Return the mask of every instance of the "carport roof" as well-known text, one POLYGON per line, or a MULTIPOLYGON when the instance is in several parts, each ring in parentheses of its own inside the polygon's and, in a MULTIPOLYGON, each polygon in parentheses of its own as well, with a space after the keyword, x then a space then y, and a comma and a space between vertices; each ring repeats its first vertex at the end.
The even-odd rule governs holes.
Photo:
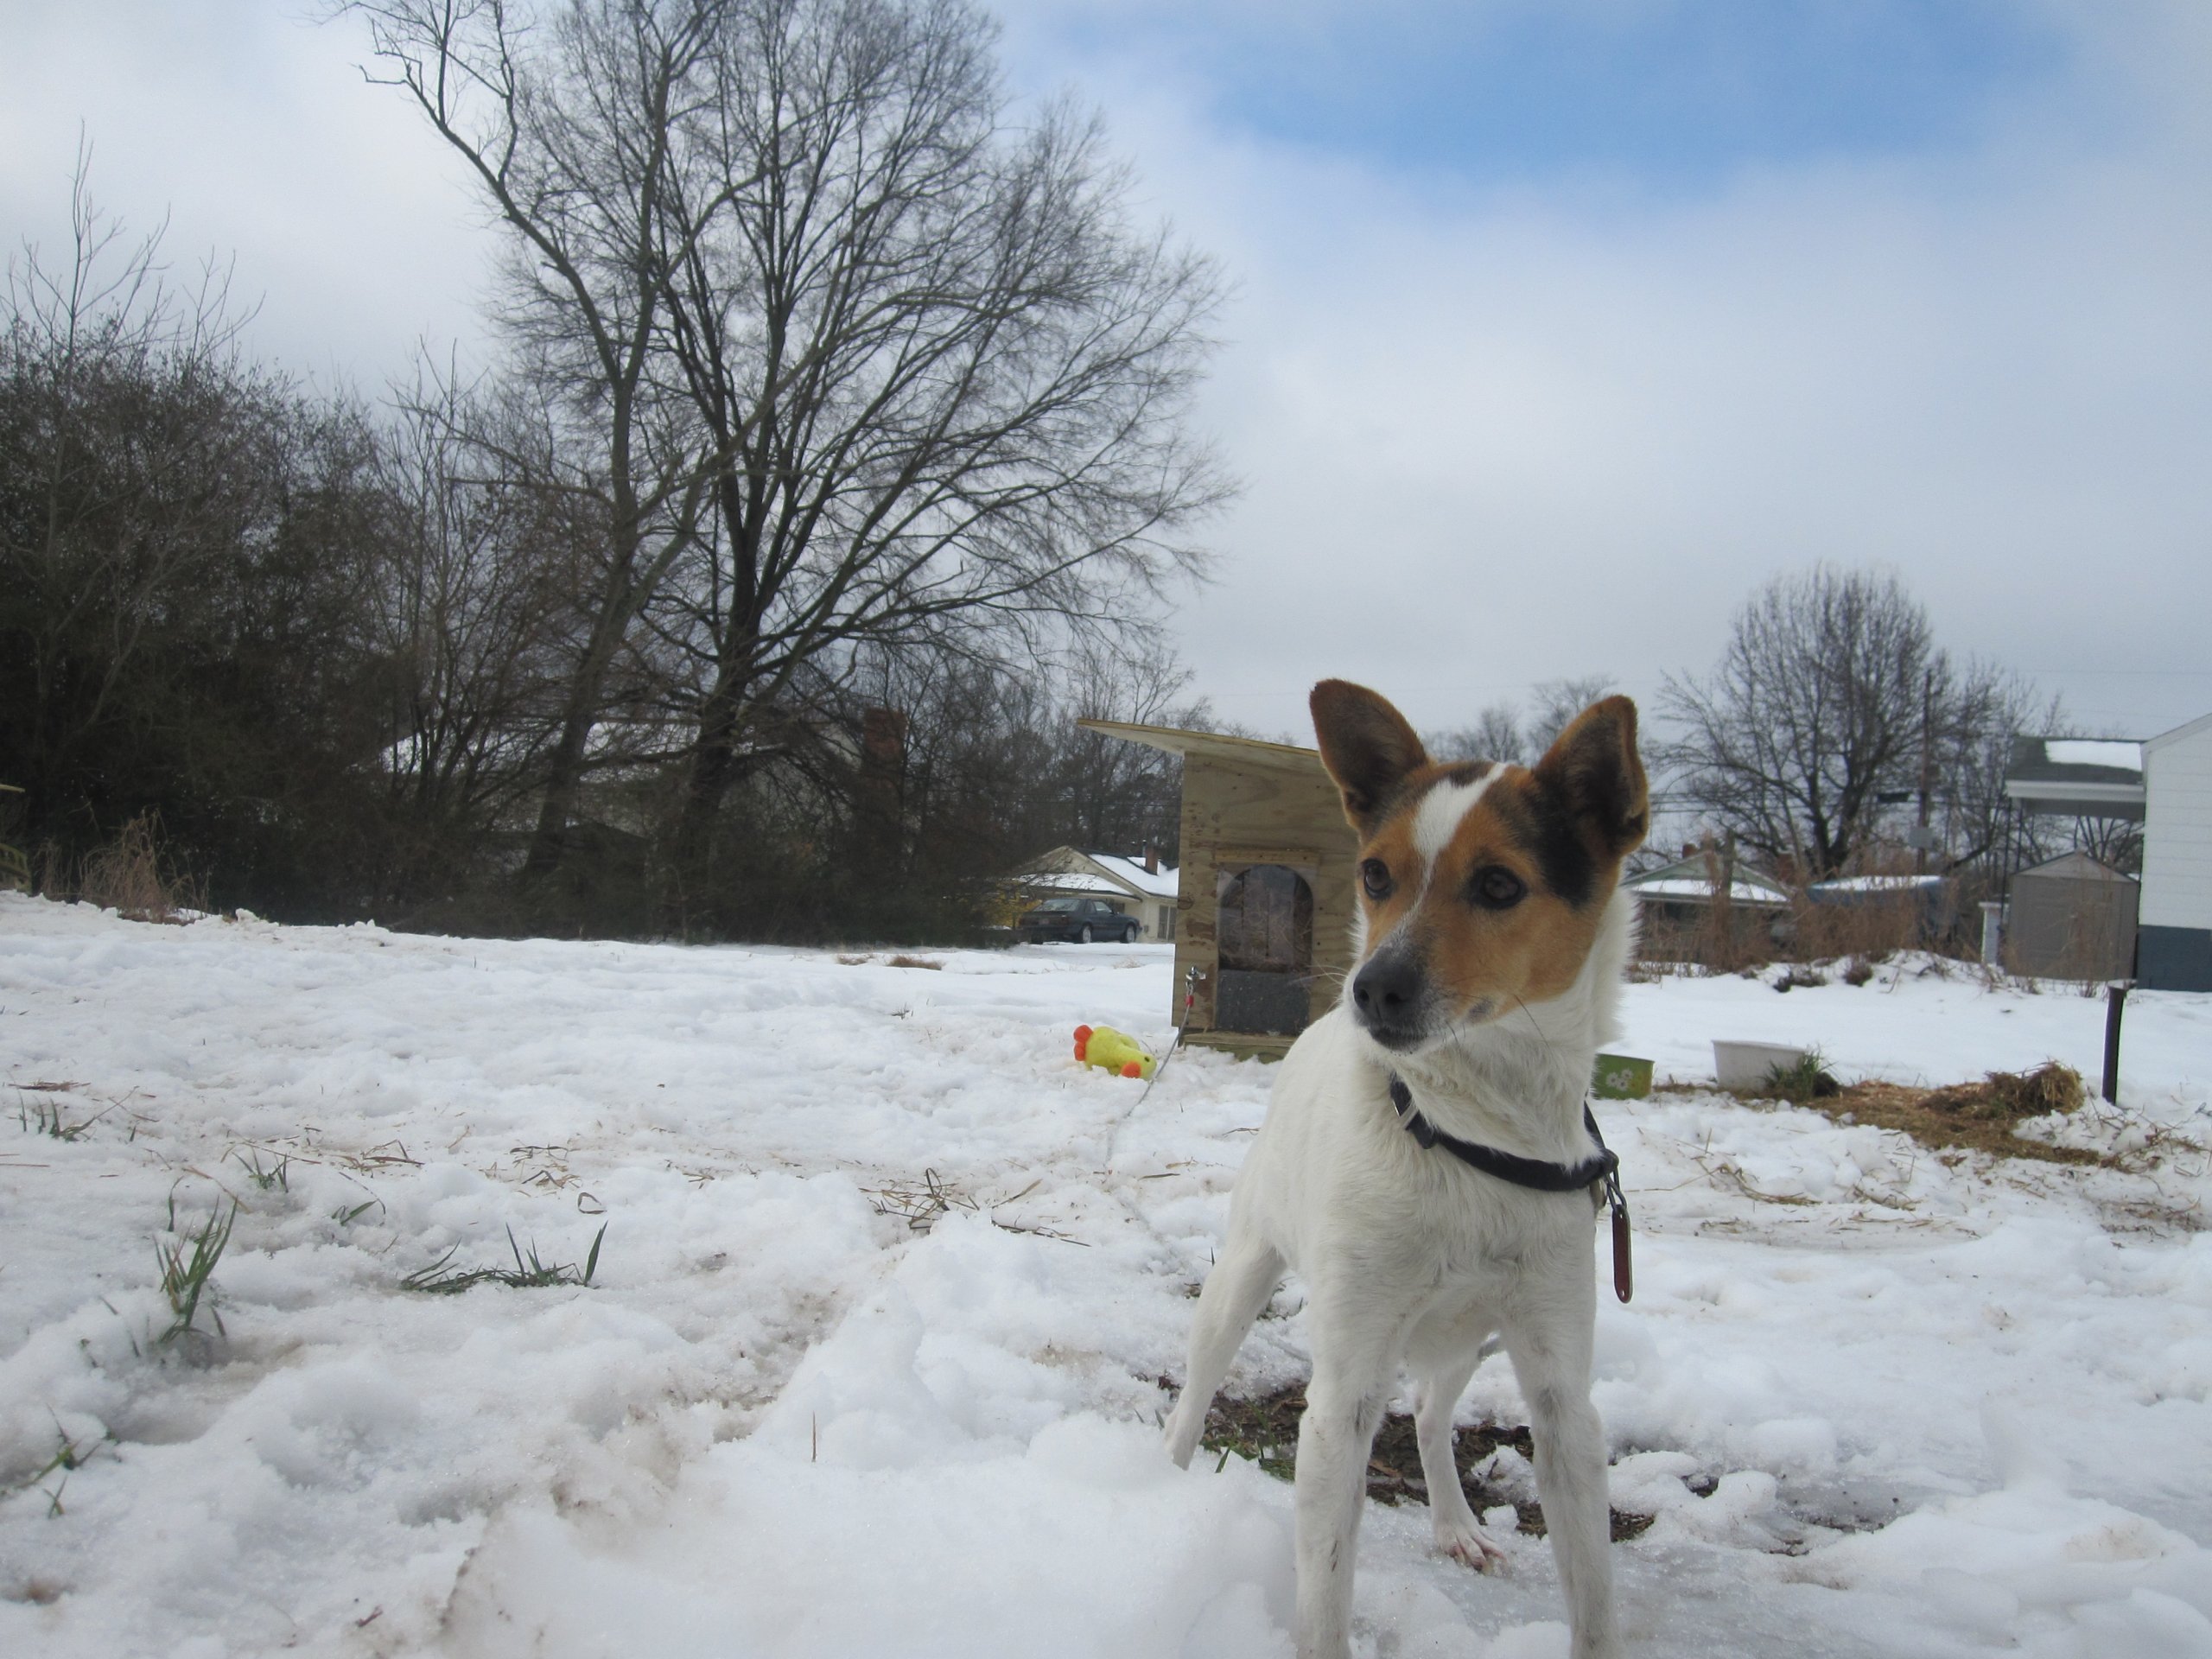
POLYGON ((2140 820, 2145 814, 2144 745, 2138 741, 2020 735, 2014 737, 2012 758, 2004 778, 2005 792, 2027 810, 2069 816, 2140 820))

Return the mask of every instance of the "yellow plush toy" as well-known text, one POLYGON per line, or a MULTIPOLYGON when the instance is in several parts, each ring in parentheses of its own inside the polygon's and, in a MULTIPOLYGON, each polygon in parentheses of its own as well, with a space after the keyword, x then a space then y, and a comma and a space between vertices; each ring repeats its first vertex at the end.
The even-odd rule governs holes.
POLYGON ((1086 1025, 1074 1028, 1074 1056, 1079 1061, 1127 1077, 1150 1079, 1157 1065, 1156 1058, 1128 1035, 1109 1027, 1092 1027, 1086 1025))

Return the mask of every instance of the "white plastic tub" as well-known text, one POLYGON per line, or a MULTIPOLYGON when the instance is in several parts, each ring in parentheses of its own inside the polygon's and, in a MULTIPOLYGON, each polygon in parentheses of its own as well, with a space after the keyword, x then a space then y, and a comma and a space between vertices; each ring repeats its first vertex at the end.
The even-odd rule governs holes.
POLYGON ((1810 1051, 1799 1046, 1750 1041, 1724 1041, 1713 1040, 1716 1079, 1720 1089, 1740 1091, 1752 1091, 1766 1088, 1769 1077, 1777 1069, 1787 1069, 1802 1062, 1810 1051))

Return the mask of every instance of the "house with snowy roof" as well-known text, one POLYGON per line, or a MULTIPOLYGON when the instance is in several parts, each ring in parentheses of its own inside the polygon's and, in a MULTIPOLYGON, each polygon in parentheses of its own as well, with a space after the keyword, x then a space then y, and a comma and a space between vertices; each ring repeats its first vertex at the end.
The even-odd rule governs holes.
MULTIPOLYGON (((1637 896, 1647 913, 1656 912, 1683 921, 1711 906, 1719 895, 1719 854, 1698 852, 1625 879, 1619 885, 1637 896)), ((1728 902, 1758 909, 1789 911, 1792 902, 1791 892, 1781 883, 1739 862, 1729 874, 1728 902)))
POLYGON ((1781 944, 1789 931, 1794 895, 1783 884, 1738 860, 1723 878, 1724 857, 1711 849, 1687 852, 1683 857, 1624 879, 1620 887, 1637 899, 1642 919, 1643 955, 1662 959, 1694 955, 1712 943, 1711 933, 1725 917, 1732 944, 1739 946, 1763 934, 1770 944, 1781 944))
POLYGON ((1155 849, 1147 848, 1142 859, 1085 850, 1065 844, 1039 856, 1010 878, 1007 883, 1027 902, 1063 895, 1097 896, 1140 923, 1140 939, 1173 940, 1175 934, 1179 876, 1174 868, 1162 866, 1155 849))

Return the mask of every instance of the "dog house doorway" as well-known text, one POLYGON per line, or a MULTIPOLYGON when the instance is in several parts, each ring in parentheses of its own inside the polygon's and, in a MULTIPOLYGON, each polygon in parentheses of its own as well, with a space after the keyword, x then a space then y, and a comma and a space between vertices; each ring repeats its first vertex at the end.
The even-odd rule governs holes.
POLYGON ((1308 1023, 1313 970, 1313 869, 1271 863, 1225 864, 1217 870, 1218 977, 1215 1019, 1223 1029, 1294 1036, 1308 1023))

